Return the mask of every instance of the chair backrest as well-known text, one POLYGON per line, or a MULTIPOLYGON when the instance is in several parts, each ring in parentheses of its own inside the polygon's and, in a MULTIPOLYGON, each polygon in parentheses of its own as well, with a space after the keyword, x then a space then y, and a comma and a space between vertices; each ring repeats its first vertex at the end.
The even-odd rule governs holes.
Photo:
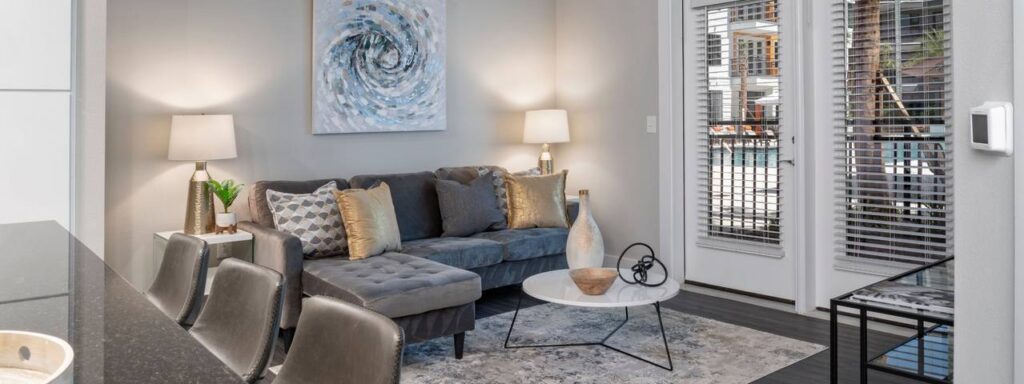
POLYGON ((146 293, 147 298, 158 308, 175 321, 186 326, 200 306, 204 292, 209 254, 209 250, 206 242, 198 238, 181 234, 173 234, 168 241, 158 273, 154 281, 146 293))
POLYGON ((399 382, 404 344, 403 330, 393 321, 387 317, 354 304, 327 297, 318 296, 307 299, 304 303, 293 342, 274 384, 325 383, 364 383, 371 384, 399 382))
POLYGON ((189 333, 247 382, 252 383, 261 377, 270 359, 277 336, 280 321, 283 295, 283 276, 276 271, 236 259, 230 258, 221 262, 213 281, 210 295, 189 333))

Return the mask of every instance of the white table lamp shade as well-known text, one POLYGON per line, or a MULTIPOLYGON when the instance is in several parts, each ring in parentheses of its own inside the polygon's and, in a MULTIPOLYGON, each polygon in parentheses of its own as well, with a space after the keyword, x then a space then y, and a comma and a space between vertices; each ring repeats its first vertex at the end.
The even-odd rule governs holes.
POLYGON ((565 110, 536 110, 526 112, 523 142, 529 144, 543 144, 564 143, 570 141, 570 137, 567 113, 565 110))
POLYGON ((202 161, 237 158, 237 151, 234 130, 233 115, 173 115, 172 120, 168 156, 169 160, 202 161))

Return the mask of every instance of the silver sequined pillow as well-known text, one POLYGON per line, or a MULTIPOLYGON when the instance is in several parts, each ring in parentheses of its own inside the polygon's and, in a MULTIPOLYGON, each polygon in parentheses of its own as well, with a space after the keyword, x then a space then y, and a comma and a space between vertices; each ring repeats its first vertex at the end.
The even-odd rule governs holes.
POLYGON ((275 227, 279 230, 293 235, 299 238, 302 244, 303 254, 309 258, 317 258, 338 255, 344 252, 347 247, 347 241, 338 206, 332 191, 337 189, 336 183, 332 181, 319 188, 311 194, 293 194, 267 190, 266 195, 269 207, 273 214, 275 227))
MULTIPOLYGON (((488 167, 479 167, 477 170, 479 176, 484 176, 493 172, 493 177, 494 189, 497 196, 499 208, 502 214, 507 220, 508 214, 508 199, 505 181, 505 177, 507 172, 500 168, 492 169, 488 167)), ((511 173, 515 176, 538 176, 542 174, 540 168, 536 167, 523 171, 511 173)), ((507 228, 507 222, 491 227, 496 230, 507 228)))

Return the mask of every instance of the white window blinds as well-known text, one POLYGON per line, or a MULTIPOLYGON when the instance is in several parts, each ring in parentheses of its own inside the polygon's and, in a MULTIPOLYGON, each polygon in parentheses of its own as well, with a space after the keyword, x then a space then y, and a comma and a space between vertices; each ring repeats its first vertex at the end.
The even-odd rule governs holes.
POLYGON ((781 181, 779 172, 780 126, 780 60, 778 0, 744 0, 697 7, 698 74, 699 128, 698 154, 699 232, 701 238, 779 246, 780 242, 781 181))
POLYGON ((834 11, 835 19, 837 92, 836 96, 837 254, 839 268, 865 269, 874 266, 910 267, 952 256, 952 165, 950 111, 951 85, 949 27, 949 6, 947 0, 837 0, 834 11))

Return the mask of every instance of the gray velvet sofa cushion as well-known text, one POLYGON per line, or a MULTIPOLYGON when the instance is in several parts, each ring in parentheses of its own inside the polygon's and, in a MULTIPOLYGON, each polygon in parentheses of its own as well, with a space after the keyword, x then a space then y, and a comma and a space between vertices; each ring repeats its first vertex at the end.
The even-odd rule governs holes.
POLYGON ((439 180, 445 180, 456 181, 463 184, 468 184, 481 176, 490 175, 494 188, 494 193, 501 218, 500 223, 491 226, 490 230, 501 230, 507 228, 508 203, 506 194, 505 177, 509 173, 505 168, 497 166, 466 166, 462 167, 450 167, 440 168, 435 172, 438 176, 439 180))
POLYGON ((371 187, 378 182, 383 182, 387 183, 391 191, 402 241, 439 237, 442 232, 442 225, 437 194, 435 187, 436 174, 429 172, 382 175, 362 175, 351 178, 350 183, 352 188, 366 189, 371 187))
POLYGON ((434 338, 452 335, 462 332, 473 330, 475 326, 475 303, 468 303, 462 306, 445 308, 415 315, 393 318, 394 322, 403 329, 407 344, 426 341, 434 338))
POLYGON ((565 254, 557 254, 525 260, 503 262, 498 264, 471 270, 481 276, 482 286, 484 290, 522 283, 527 278, 536 274, 559 269, 567 269, 568 267, 565 254))
POLYGON ((355 260, 333 258, 304 261, 302 283, 304 292, 310 295, 325 295, 352 302, 392 318, 412 315, 443 308, 458 306, 473 302, 481 297, 481 283, 479 275, 418 257, 399 253, 386 253, 365 259, 355 260))
POLYGON ((505 248, 505 254, 503 260, 507 261, 524 260, 561 253, 565 253, 568 228, 532 228, 530 229, 509 229, 491 232, 484 232, 471 236, 495 241, 503 244, 505 248))
POLYGON ((343 179, 319 179, 321 180, 298 181, 259 181, 251 185, 249 196, 249 207, 252 219, 256 223, 269 228, 276 228, 274 223, 273 214, 268 205, 266 194, 268 189, 286 193, 296 194, 311 193, 328 182, 333 181, 336 183, 338 189, 343 190, 349 188, 349 183, 343 179))
POLYGON ((503 259, 504 250, 502 244, 491 240, 476 238, 443 237, 445 238, 435 238, 415 240, 403 243, 401 253, 420 257, 458 268, 467 269, 483 267, 501 263, 503 259))
POLYGON ((489 173, 478 177, 467 184, 452 180, 436 180, 436 188, 442 219, 443 237, 462 237, 489 230, 505 229, 506 225, 506 219, 499 207, 499 202, 495 193, 494 176, 489 173))
POLYGON ((486 168, 492 171, 500 171, 507 174, 507 170, 501 167, 495 166, 464 166, 462 167, 446 167, 440 168, 435 172, 438 178, 442 180, 448 180, 457 181, 464 184, 467 184, 478 177, 480 168, 486 168))

